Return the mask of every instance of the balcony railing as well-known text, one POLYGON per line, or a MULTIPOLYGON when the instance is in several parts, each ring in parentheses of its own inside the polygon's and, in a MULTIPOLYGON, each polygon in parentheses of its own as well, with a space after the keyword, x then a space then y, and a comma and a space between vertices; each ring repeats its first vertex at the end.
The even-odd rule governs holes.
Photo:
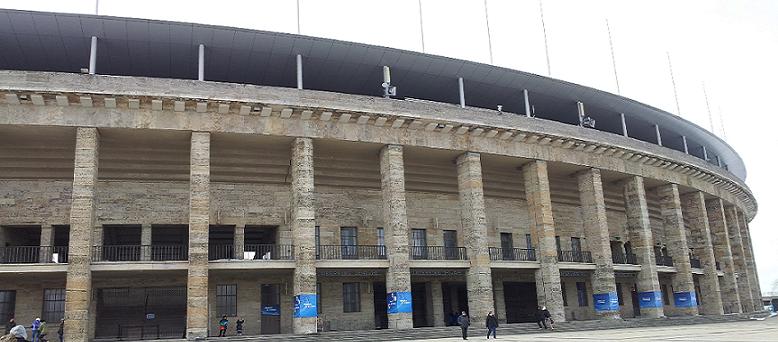
POLYGON ((99 262, 109 261, 113 262, 124 261, 186 261, 188 258, 188 246, 184 245, 107 245, 103 246, 94 246, 93 249, 92 261, 99 262))
POLYGON ((536 261, 535 249, 508 248, 490 247, 489 250, 490 259, 494 261, 536 261))
POLYGON ((463 247, 428 246, 427 246, 413 246, 409 247, 410 255, 411 260, 468 260, 466 249, 463 247))
POLYGON ((379 260, 387 258, 385 246, 377 245, 320 245, 317 249, 317 259, 330 260, 337 260, 366 259, 379 260))
POLYGON ((0 247, 0 263, 5 264, 34 263, 68 263, 68 246, 8 246, 6 247, 0 247))
POLYGON ((590 251, 558 251, 558 262, 568 262, 589 263, 593 263, 590 251))
POLYGON ((249 244, 244 246, 244 259, 255 260, 294 260, 294 250, 293 246, 289 245, 261 244, 249 244))
POLYGON ((702 268, 700 259, 694 258, 690 258, 690 264, 692 268, 696 268, 700 269, 702 268))
POLYGON ((672 257, 668 256, 656 255, 656 265, 661 266, 666 266, 670 267, 674 266, 673 259, 672 257))
POLYGON ((235 259, 235 248, 233 244, 209 244, 209 260, 224 260, 235 259))
POLYGON ((622 253, 612 254, 612 260, 614 264, 627 264, 636 265, 638 264, 636 255, 632 253, 626 254, 622 253))

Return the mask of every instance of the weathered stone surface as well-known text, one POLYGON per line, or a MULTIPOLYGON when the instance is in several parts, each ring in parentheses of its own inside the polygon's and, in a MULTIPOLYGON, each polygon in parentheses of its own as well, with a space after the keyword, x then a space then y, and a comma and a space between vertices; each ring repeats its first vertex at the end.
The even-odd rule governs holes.
MULTIPOLYGON (((673 296, 677 296, 680 293, 695 293, 695 288, 689 258, 689 252, 680 196, 677 185, 673 184, 667 184, 657 188, 663 220, 663 229, 665 234, 668 252, 673 259, 674 266, 676 269, 676 273, 672 278, 672 286, 673 296)), ((698 315, 698 308, 695 304, 689 307, 674 307, 671 314, 684 315, 698 315)))
POLYGON ((713 246, 715 259, 720 263, 721 270, 724 274, 719 280, 722 304, 725 313, 741 313, 741 308, 738 286, 735 273, 734 263, 731 251, 730 240, 726 227, 727 223, 730 219, 726 217, 723 202, 719 199, 710 199, 705 201, 711 235, 711 242, 713 246))
MULTIPOLYGON (((628 179, 624 184, 623 192, 627 219, 627 231, 633 252, 636 256, 638 262, 641 266, 641 270, 637 275, 637 289, 639 293, 644 292, 660 293, 661 289, 658 278, 654 247, 654 241, 649 216, 645 189, 642 177, 635 176, 628 179)), ((645 307, 640 309, 640 316, 645 317, 664 317, 663 307, 653 308, 645 307)), ((673 303, 663 303, 667 305, 673 303)))
MULTIPOLYGON (((411 280, 409 264, 409 236, 405 189, 405 172, 402 146, 396 145, 387 145, 380 151, 380 164, 384 227, 385 231, 387 255, 389 262, 389 267, 386 274, 386 288, 387 294, 394 292, 411 292, 411 280)), ((388 315, 389 319, 388 327, 394 329, 406 329, 413 328, 412 313, 394 313, 388 315)))
MULTIPOLYGON (((317 294, 316 288, 315 243, 315 228, 314 185, 313 140, 309 138, 295 138, 292 144, 291 173, 291 219, 292 241, 295 248, 295 260, 296 264, 293 281, 294 295, 309 294, 317 294)), ((293 322, 293 332, 299 334, 308 334, 317 333, 316 317, 306 317, 300 318, 294 317, 293 322)))
POLYGON ((90 264, 91 260, 91 249, 96 206, 95 191, 97 180, 99 153, 99 134, 97 128, 85 128, 79 127, 76 133, 76 146, 70 222, 69 257, 66 291, 64 340, 76 342, 91 340, 88 313, 90 306, 92 287, 90 264))
POLYGON ((469 309, 469 316, 473 322, 484 322, 488 313, 494 311, 494 306, 492 290, 491 263, 488 250, 487 225, 483 189, 482 169, 480 155, 476 153, 467 152, 457 157, 459 199, 462 216, 462 226, 465 234, 464 243, 470 262, 470 266, 467 273, 467 286, 469 309))
POLYGON ((730 241, 730 246, 737 279, 738 291, 742 312, 751 312, 753 308, 752 292, 750 283, 749 270, 746 265, 744 247, 743 241, 741 236, 740 221, 738 210, 733 206, 725 206, 725 213, 727 230, 730 241))
POLYGON ((190 163, 189 225, 189 262, 187 282, 187 339, 194 339, 207 337, 208 320, 207 304, 208 298, 208 249, 210 210, 210 145, 211 137, 209 132, 192 132, 191 138, 190 163))
POLYGON ((557 260, 554 219, 552 210, 547 165, 546 161, 534 161, 523 166, 522 171, 524 179, 527 204, 531 225, 530 227, 533 241, 535 242, 537 259, 540 263, 540 268, 536 273, 536 282, 539 305, 547 307, 555 321, 565 321, 565 316, 562 295, 560 276, 557 260))
POLYGON ((691 239, 689 242, 689 246, 694 249, 694 256, 700 259, 704 273, 699 281, 701 292, 697 297, 702 297, 701 302, 701 313, 707 315, 723 315, 723 309, 717 271, 715 267, 716 261, 710 235, 710 230, 704 196, 703 192, 693 192, 682 196, 684 214, 688 221, 691 239))
POLYGON ((738 215, 741 221, 740 227, 746 265, 748 273, 749 281, 751 287, 752 295, 753 311, 758 311, 762 310, 761 297, 761 292, 758 275, 756 272, 756 268, 750 232, 745 216, 741 214, 738 215))

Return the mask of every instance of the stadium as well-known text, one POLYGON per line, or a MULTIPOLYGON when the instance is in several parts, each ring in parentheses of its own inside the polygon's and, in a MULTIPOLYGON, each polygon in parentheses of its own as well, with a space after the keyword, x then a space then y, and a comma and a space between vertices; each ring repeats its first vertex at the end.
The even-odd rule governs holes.
POLYGON ((0 10, 0 234, 0 318, 29 322, 39 316, 52 324, 64 318, 66 342, 121 338, 202 337, 218 335, 218 320, 243 318, 247 335, 345 330, 406 329, 450 324, 452 313, 466 311, 478 323, 492 310, 501 323, 532 322, 538 306, 546 306, 556 321, 727 314, 761 310, 761 298, 748 225, 757 213, 756 200, 745 183, 746 167, 736 151, 712 133, 678 116, 624 97, 556 79, 490 65, 403 50, 306 36, 178 22, 72 14, 0 10))

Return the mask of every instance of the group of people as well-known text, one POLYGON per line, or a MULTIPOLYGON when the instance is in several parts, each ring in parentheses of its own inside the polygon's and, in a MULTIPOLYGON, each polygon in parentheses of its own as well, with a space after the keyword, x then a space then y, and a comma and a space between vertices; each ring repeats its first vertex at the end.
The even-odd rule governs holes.
MULTIPOLYGON (((26 327, 20 324, 17 324, 13 317, 9 319, 6 325, 6 335, 4 336, 2 341, 16 341, 18 342, 27 341, 28 336, 26 327)), ((30 326, 31 336, 30 342, 48 342, 49 329, 46 321, 39 318, 36 318, 30 326)), ((64 319, 62 319, 57 330, 58 341, 63 342, 64 328, 64 319)))
MULTIPOLYGON (((229 321, 225 314, 218 323, 219 337, 225 337, 228 329, 229 321)), ((243 331, 245 320, 239 317, 236 321, 236 335, 239 336, 243 335, 243 331)))
MULTIPOLYGON (((554 330, 554 322, 550 313, 544 305, 538 308, 535 316, 539 329, 549 329, 554 330)), ((491 335, 496 340, 496 330, 499 325, 496 317, 492 311, 489 311, 485 323, 487 330, 487 334, 486 338, 489 339, 491 335)), ((465 311, 462 311, 456 320, 456 325, 460 325, 463 340, 467 340, 470 323, 470 319, 465 311)))

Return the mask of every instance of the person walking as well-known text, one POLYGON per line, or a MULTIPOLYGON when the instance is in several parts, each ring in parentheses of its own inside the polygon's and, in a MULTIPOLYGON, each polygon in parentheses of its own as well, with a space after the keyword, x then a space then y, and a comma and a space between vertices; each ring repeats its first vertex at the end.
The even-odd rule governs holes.
POLYGON ((536 322, 540 330, 541 329, 547 329, 547 326, 545 321, 544 308, 546 307, 541 307, 539 306, 536 311, 535 318, 536 318, 536 322))
POLYGON ((41 322, 40 318, 36 318, 33 322, 31 327, 32 337, 32 342, 40 342, 40 330, 41 322))
POLYGON ((60 322, 59 327, 57 333, 58 333, 59 341, 60 342, 64 342, 64 322, 65 322, 64 318, 60 320, 60 322))
POLYGON ((243 326, 245 322, 246 321, 239 317, 236 321, 236 332, 238 336, 242 336, 243 334, 243 326))
POLYGON ((462 336, 463 340, 467 340, 467 331, 469 327, 470 323, 470 320, 465 311, 462 311, 461 315, 458 317, 457 321, 460 327, 462 332, 462 336))
POLYGON ((227 317, 228 316, 224 315, 218 324, 219 326, 219 337, 225 337, 229 321, 228 322, 227 317))
POLYGON ((41 342, 45 342, 47 341, 46 336, 48 332, 47 325, 45 319, 42 319, 41 322, 39 329, 39 339, 41 342))
POLYGON ((487 316, 486 320, 487 334, 487 339, 489 339, 490 334, 492 335, 495 340, 496 338, 496 330, 498 326, 498 322, 494 314, 490 311, 487 316))
POLYGON ((548 321, 548 326, 550 326, 551 330, 554 330, 554 322, 552 318, 550 313, 545 306, 542 307, 543 317, 543 325, 546 326, 546 321, 548 321))
POLYGON ((17 325, 14 318, 12 316, 6 324, 6 334, 10 334, 11 329, 17 325))

